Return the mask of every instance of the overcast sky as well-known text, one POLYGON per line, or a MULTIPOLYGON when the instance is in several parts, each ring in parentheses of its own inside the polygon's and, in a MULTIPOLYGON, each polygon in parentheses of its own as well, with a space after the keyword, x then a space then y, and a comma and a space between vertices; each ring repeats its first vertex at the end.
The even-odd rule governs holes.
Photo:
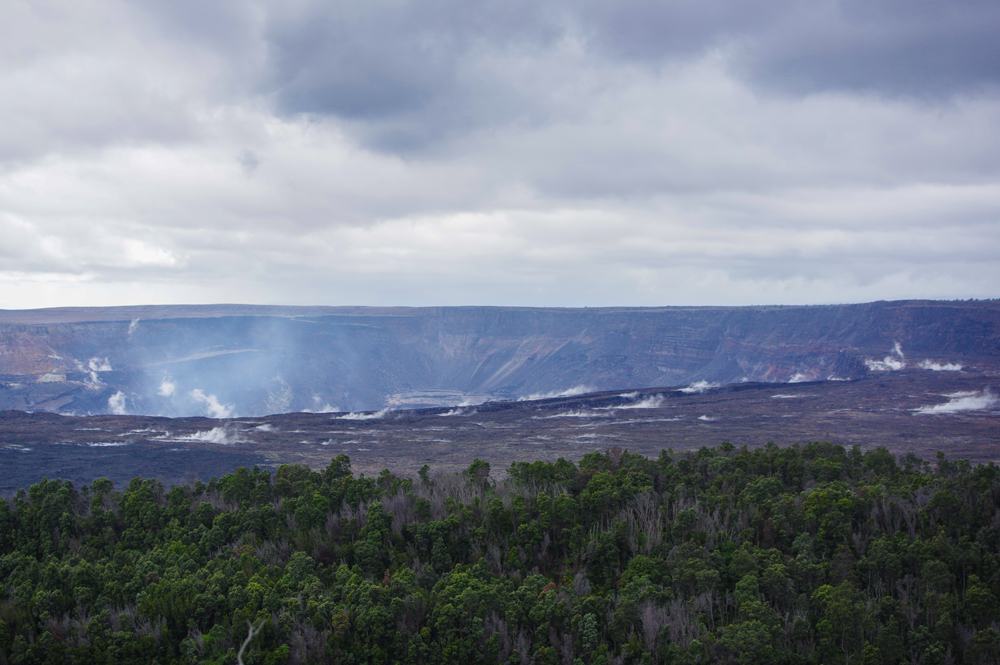
POLYGON ((652 2, 648 0, 353 0, 6 0, 0 4, 0 307, 229 302, 288 304, 586 306, 861 302, 881 299, 998 297, 1000 290, 1000 5, 994 0, 743 0, 652 2))

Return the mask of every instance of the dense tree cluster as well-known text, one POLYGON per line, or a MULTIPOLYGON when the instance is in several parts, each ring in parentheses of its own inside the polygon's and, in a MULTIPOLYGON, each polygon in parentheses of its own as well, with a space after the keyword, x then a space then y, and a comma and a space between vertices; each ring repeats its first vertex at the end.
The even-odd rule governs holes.
POLYGON ((354 476, 344 455, 320 472, 284 465, 275 473, 241 468, 223 478, 166 489, 155 480, 135 479, 119 493, 104 478, 79 489, 64 481, 44 481, 0 503, 0 663, 234 663, 251 624, 260 627, 242 657, 247 664, 320 663, 492 663, 598 665, 617 663, 939 664, 1000 662, 1000 468, 949 461, 941 455, 933 466, 914 457, 815 442, 801 447, 736 448, 728 444, 677 455, 665 450, 656 460, 618 450, 587 454, 579 462, 514 463, 498 480, 479 459, 462 474, 431 474, 426 466, 416 478, 354 476))

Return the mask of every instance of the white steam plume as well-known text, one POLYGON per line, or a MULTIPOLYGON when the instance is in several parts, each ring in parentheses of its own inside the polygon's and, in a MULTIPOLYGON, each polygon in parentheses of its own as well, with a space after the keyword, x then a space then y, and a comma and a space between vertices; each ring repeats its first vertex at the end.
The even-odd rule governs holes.
POLYGON ((129 327, 127 331, 127 338, 131 341, 132 336, 135 331, 138 327, 140 319, 136 318, 131 320, 129 327))
POLYGON ((222 419, 234 417, 233 405, 224 405, 220 403, 217 397, 213 394, 206 395, 201 389, 195 389, 190 392, 190 396, 200 403, 204 404, 211 416, 211 417, 222 419))
POLYGON ((659 408, 662 404, 664 400, 663 395, 651 395, 635 403, 627 405, 612 407, 616 409, 650 409, 659 408))
POLYGON ((232 445, 240 442, 238 435, 227 427, 216 427, 210 430, 197 432, 191 435, 181 437, 177 440, 182 440, 211 443, 223 445, 232 445))
POLYGON ((488 399, 487 397, 477 396, 467 396, 460 401, 456 406, 459 407, 464 407, 477 406, 487 401, 488 399))
POLYGON ((444 417, 463 416, 473 415, 477 413, 477 409, 465 409, 460 407, 456 407, 444 413, 438 414, 440 417, 444 417))
POLYGON ((121 391, 116 391, 108 400, 108 407, 111 413, 115 415, 126 415, 125 394, 121 391))
POLYGON ((898 340, 894 345, 893 351, 882 360, 866 359, 863 361, 869 369, 873 371, 895 371, 900 370, 906 367, 905 358, 898 340))
POLYGON ((583 384, 561 391, 554 391, 546 393, 534 393, 523 397, 519 397, 516 401, 530 401, 555 398, 564 397, 573 397, 591 392, 595 392, 595 388, 589 387, 583 384))
POLYGON ((291 405, 293 398, 293 393, 291 387, 279 375, 272 380, 279 385, 274 391, 269 392, 266 402, 269 412, 274 413, 288 413, 291 409, 291 405))
POLYGON ((158 392, 159 395, 165 397, 172 397, 176 391, 176 384, 170 379, 165 377, 162 381, 159 387, 158 392))
POLYGON ((113 370, 107 358, 103 358, 93 357, 88 362, 87 369, 85 369, 80 362, 75 363, 81 370, 89 372, 90 383, 94 386, 102 385, 98 375, 99 372, 107 372, 113 370))
POLYGON ((313 404, 318 408, 314 409, 304 409, 303 413, 339 413, 340 409, 332 405, 328 402, 324 402, 319 394, 313 394, 312 397, 313 404))
POLYGON ((1000 403, 1000 399, 987 388, 983 391, 965 391, 948 394, 943 396, 950 398, 947 403, 921 407, 914 410, 916 414, 924 415, 949 414, 965 411, 982 410, 990 409, 1000 403))
POLYGON ((94 357, 89 360, 88 365, 89 369, 93 372, 107 372, 113 369, 109 362, 108 358, 103 358, 94 357))
POLYGON ((694 383, 685 388, 682 388, 678 391, 687 394, 701 394, 711 389, 719 387, 719 384, 715 383, 711 383, 705 380, 701 380, 694 383))
POLYGON ((959 363, 939 363, 926 359, 918 363, 918 367, 922 369, 934 371, 962 371, 963 365, 959 363))
POLYGON ((368 420, 379 419, 385 416, 390 410, 387 408, 376 412, 371 413, 359 412, 353 412, 338 417, 338 419, 353 420, 368 420))
POLYGON ((543 420, 566 418, 584 418, 588 419, 595 418, 608 418, 613 416, 613 414, 603 411, 574 410, 576 411, 568 411, 546 416, 533 416, 532 419, 543 420))

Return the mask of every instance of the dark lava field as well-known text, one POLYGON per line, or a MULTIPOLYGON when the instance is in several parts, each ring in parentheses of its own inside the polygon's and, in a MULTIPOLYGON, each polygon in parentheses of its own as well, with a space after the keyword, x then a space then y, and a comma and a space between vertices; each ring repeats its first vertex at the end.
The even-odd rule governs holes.
POLYGON ((340 453, 350 456, 355 473, 376 474, 385 467, 398 474, 411 475, 426 463, 436 470, 457 470, 479 457, 491 463, 496 476, 513 461, 578 459, 585 453, 615 446, 652 457, 665 447, 678 451, 729 442, 756 448, 771 441, 783 446, 821 440, 868 449, 883 446, 898 454, 912 453, 932 461, 937 451, 976 463, 1000 461, 1000 400, 991 389, 999 378, 995 372, 907 370, 872 373, 859 380, 791 383, 747 383, 725 386, 697 385, 688 389, 660 388, 605 392, 533 401, 491 402, 476 406, 339 414, 296 413, 236 419, 176 418, 101 415, 83 417, 13 411, 0 412, 0 493, 7 495, 44 477, 68 479, 78 486, 104 475, 120 486, 136 476, 160 478, 167 485, 220 476, 242 465, 274 469, 281 464, 304 464, 319 470, 340 453))

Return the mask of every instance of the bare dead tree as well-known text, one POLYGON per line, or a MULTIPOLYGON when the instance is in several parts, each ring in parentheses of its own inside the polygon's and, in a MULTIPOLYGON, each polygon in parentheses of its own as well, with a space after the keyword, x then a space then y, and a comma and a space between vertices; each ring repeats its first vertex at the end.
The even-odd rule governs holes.
POLYGON ((319 631, 309 623, 301 619, 296 622, 290 638, 290 652, 289 665, 311 664, 324 662, 324 652, 327 639, 328 631, 319 631))
POLYGON ((526 630, 521 630, 515 639, 514 638, 513 650, 517 652, 521 663, 521 665, 527 665, 530 661, 530 656, 531 638, 526 630))
POLYGON ((590 595, 591 591, 591 586, 586 576, 583 571, 579 571, 575 576, 571 584, 571 588, 574 594, 581 598, 590 595))
POLYGON ((291 557, 291 548, 289 544, 286 540, 282 539, 277 541, 265 541, 255 549, 256 556, 263 562, 268 565, 284 566, 291 557))
POLYGON ((394 533, 402 533, 403 526, 415 520, 415 503, 410 497, 404 494, 398 493, 390 497, 383 500, 383 510, 388 514, 392 515, 391 528, 394 533))
POLYGON ((642 627, 643 645, 646 652, 652 652, 660 633, 669 623, 669 615, 666 609, 657 605, 650 601, 643 601, 639 606, 640 615, 642 627))
POLYGON ((560 660, 561 665, 573 665, 575 653, 573 636, 572 632, 565 632, 561 634, 553 628, 550 628, 549 643, 556 651, 560 660))
POLYGON ((244 665, 242 658, 244 652, 256 633, 262 628, 264 622, 260 622, 254 627, 248 619, 247 623, 248 629, 248 634, 241 646, 237 654, 237 661, 238 665, 244 665))
POLYGON ((487 639, 494 634, 498 634, 498 642, 499 646, 498 657, 498 662, 506 662, 509 658, 514 647, 509 632, 507 623, 505 619, 500 617, 495 611, 485 618, 484 623, 484 637, 487 639))
POLYGON ((677 645, 685 650, 692 640, 700 637, 702 633, 702 626, 690 605, 681 599, 673 599, 665 605, 666 615, 666 624, 668 628, 671 642, 677 645))
POLYGON ((653 548, 662 543, 663 531, 662 516, 660 512, 656 495, 647 491, 636 496, 632 503, 619 511, 616 519, 626 522, 629 526, 628 533, 629 543, 633 551, 640 551, 644 554, 648 554, 653 548), (645 538, 642 548, 638 547, 637 536, 640 532, 645 538))

